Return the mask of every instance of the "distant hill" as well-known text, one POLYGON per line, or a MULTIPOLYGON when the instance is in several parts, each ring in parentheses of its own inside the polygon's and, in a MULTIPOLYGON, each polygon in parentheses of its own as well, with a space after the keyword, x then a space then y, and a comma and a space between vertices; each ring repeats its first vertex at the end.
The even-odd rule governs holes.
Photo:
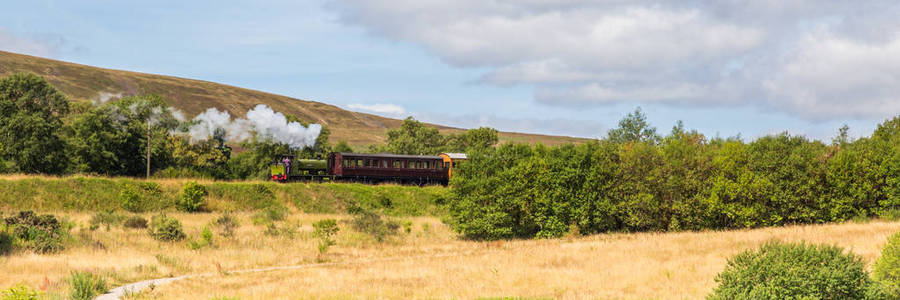
MULTIPOLYGON (((101 68, 0 51, 0 76, 5 76, 18 72, 32 72, 45 78, 74 101, 88 101, 98 98, 102 93, 128 95, 153 93, 161 95, 168 99, 170 105, 183 110, 189 118, 211 107, 227 111, 233 116, 242 116, 256 104, 265 104, 278 111, 295 115, 302 120, 324 124, 329 127, 332 133, 331 139, 333 143, 343 140, 353 145, 385 144, 387 130, 398 127, 403 121, 369 114, 350 111, 324 103, 299 99, 206 81, 101 68)), ((541 143, 550 145, 585 141, 579 138, 507 132, 500 132, 501 141, 541 143)), ((431 124, 443 133, 458 133, 461 129, 431 124)))

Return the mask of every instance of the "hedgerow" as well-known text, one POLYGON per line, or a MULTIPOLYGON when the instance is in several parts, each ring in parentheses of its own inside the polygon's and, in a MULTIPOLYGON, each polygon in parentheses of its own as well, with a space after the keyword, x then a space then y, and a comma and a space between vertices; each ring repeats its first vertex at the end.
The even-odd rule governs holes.
POLYGON ((573 226, 583 234, 625 231, 663 231, 750 228, 791 224, 810 224, 892 216, 900 207, 900 131, 887 129, 900 126, 899 117, 880 125, 872 137, 852 141, 842 138, 828 144, 784 133, 762 137, 748 143, 738 138, 708 138, 696 132, 677 127, 667 136, 646 138, 644 134, 616 134, 636 139, 607 139, 580 144, 551 147, 539 145, 506 144, 469 153, 469 160, 454 170, 452 195, 448 205, 450 225, 469 239, 495 239, 563 236, 573 226))

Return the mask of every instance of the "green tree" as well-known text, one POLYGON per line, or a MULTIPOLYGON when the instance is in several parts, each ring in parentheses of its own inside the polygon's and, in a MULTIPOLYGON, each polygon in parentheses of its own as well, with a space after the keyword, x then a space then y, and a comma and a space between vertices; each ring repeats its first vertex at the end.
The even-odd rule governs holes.
POLYGON ((402 123, 400 128, 389 130, 386 149, 387 152, 398 154, 419 155, 435 155, 443 150, 445 139, 436 128, 427 126, 411 117, 407 117, 402 123))
POLYGON ((69 112, 69 104, 65 96, 44 79, 34 74, 18 73, 0 80, 0 161, 5 160, 8 168, 18 172, 60 174, 66 170, 67 159, 64 140, 60 136, 59 128, 62 124, 62 120, 69 112))
POLYGON ((230 157, 230 148, 223 146, 223 143, 215 139, 209 139, 192 143, 184 136, 169 136, 167 146, 170 151, 175 168, 192 170, 195 173, 222 179, 229 178, 227 164, 230 157))
POLYGON ((613 142, 619 143, 632 142, 650 142, 654 143, 659 141, 660 137, 656 134, 656 128, 651 126, 646 120, 646 117, 639 106, 635 111, 630 113, 620 120, 617 128, 608 131, 607 135, 607 139, 613 142))
POLYGON ((127 97, 111 103, 111 112, 114 117, 125 122, 128 131, 132 132, 129 143, 141 145, 141 150, 128 158, 129 172, 130 176, 148 175, 154 170, 163 169, 171 165, 171 155, 166 146, 170 131, 178 127, 181 123, 175 116, 172 109, 160 95, 150 95, 127 97), (139 161, 142 165, 143 172, 135 172, 134 167, 139 161), (138 160, 138 154, 144 158, 138 160))
POLYGON ((443 151, 452 152, 466 152, 471 149, 482 149, 495 146, 499 140, 497 130, 489 127, 479 127, 481 128, 467 130, 466 132, 460 134, 447 136, 446 138, 446 144, 443 151))
POLYGON ((140 124, 129 123, 127 119, 121 119, 114 111, 114 106, 107 105, 96 108, 92 108, 75 117, 68 126, 68 142, 71 146, 71 154, 74 172, 101 174, 117 176, 134 176, 140 174, 144 165, 142 158, 140 154, 144 148, 142 141, 143 131, 140 124))
POLYGON ((335 152, 341 152, 350 153, 354 152, 354 150, 346 141, 342 140, 333 148, 334 153, 335 152))

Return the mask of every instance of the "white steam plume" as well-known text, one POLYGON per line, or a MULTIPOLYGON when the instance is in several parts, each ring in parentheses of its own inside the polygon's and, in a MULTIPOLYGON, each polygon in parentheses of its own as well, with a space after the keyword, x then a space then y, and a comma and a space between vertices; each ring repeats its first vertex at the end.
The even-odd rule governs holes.
POLYGON ((205 140, 212 136, 217 127, 226 130, 226 139, 233 141, 242 141, 252 137, 251 132, 256 132, 260 137, 267 138, 286 144, 295 149, 313 146, 322 129, 320 124, 310 124, 307 128, 297 122, 288 122, 284 114, 274 111, 262 103, 247 112, 247 119, 232 119, 229 113, 210 108, 193 119, 196 124, 190 127, 188 132, 193 140, 205 140))

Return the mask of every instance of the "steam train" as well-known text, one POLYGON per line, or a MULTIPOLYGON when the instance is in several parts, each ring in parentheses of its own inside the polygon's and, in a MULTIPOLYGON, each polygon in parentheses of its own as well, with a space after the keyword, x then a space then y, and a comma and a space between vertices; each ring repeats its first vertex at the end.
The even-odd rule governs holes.
POLYGON ((334 152, 328 154, 326 160, 294 159, 294 155, 283 155, 276 157, 270 168, 270 179, 277 182, 300 181, 318 181, 355 182, 375 184, 385 182, 420 185, 437 184, 446 185, 452 175, 453 168, 468 158, 462 153, 444 153, 434 156, 386 154, 371 154, 334 152))

